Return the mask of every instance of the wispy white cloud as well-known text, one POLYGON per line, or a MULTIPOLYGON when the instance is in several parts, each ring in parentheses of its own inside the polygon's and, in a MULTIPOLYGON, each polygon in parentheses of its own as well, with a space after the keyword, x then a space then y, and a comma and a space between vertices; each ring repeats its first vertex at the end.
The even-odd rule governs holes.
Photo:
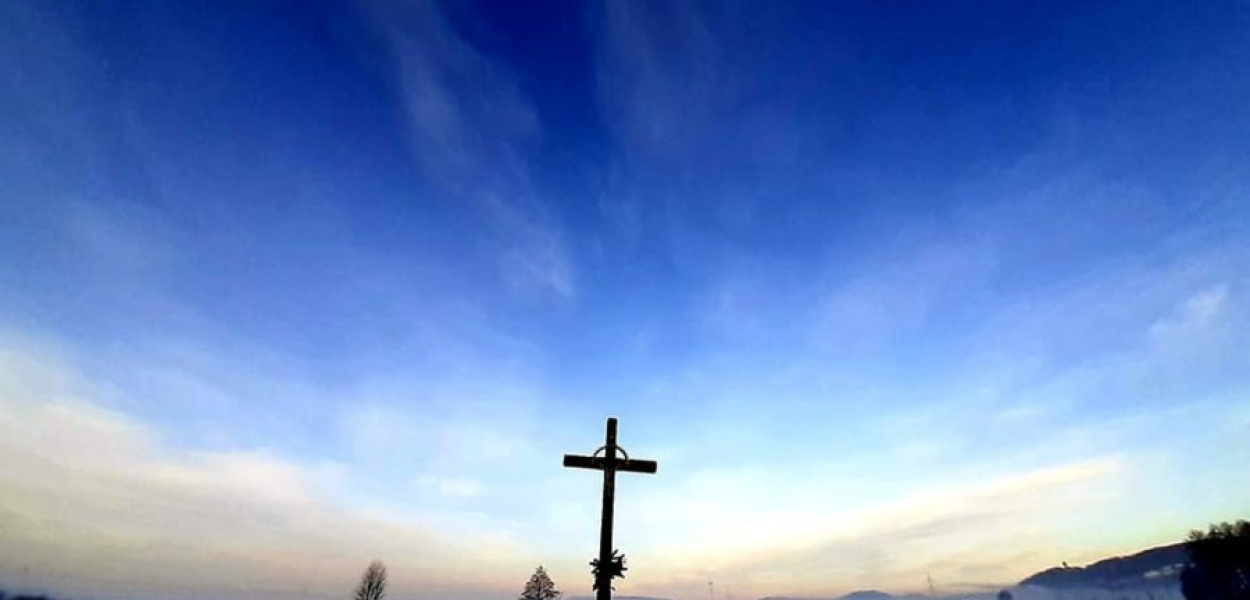
POLYGON ((363 10, 370 17, 392 56, 395 84, 400 93, 413 155, 424 176, 439 190, 451 193, 453 201, 472 205, 487 222, 492 247, 504 280, 517 291, 543 290, 566 298, 574 294, 573 260, 555 216, 537 191, 525 157, 542 134, 539 120, 513 75, 459 37, 434 3, 364 2, 363 10))
MULTIPOLYGON (((755 477, 732 476, 717 486, 705 478, 692 482, 678 494, 665 494, 634 510, 638 514, 658 513, 673 518, 662 527, 677 529, 672 542, 650 550, 678 563, 653 586, 677 586, 711 578, 744 594, 828 594, 838 589, 847 590, 883 581, 920 581, 933 561, 956 554, 985 561, 1017 550, 1009 543, 1026 528, 1035 534, 1053 526, 1054 516, 1075 507, 1094 512, 1116 486, 1120 459, 1105 457, 1055 466, 986 481, 952 483, 850 509, 840 498, 854 482, 844 480, 824 485, 815 470, 802 491, 788 478, 783 486, 772 485, 773 478, 757 473, 755 477), (678 510, 666 513, 660 506, 672 503, 678 510), (746 502, 760 505, 729 506, 746 502)), ((1028 567, 999 562, 991 578, 1006 581, 1028 567)), ((1058 557, 1054 553, 1033 558, 1033 564, 1058 557)), ((1062 537, 1057 528, 1046 535, 1062 537)))
POLYGON ((1232 357, 1237 351, 1237 331, 1246 325, 1248 316, 1243 303, 1233 296, 1229 285, 1221 283, 1195 292, 1178 304, 1173 313, 1163 317, 1151 324, 1148 331, 1152 350, 1159 367, 1180 368, 1192 368, 1222 356, 1232 357))
POLYGON ((999 267, 992 247, 985 244, 954 243, 942 241, 915 249, 913 254, 877 265, 864 265, 865 274, 836 288, 822 303, 817 312, 818 325, 813 329, 813 344, 832 352, 854 354, 872 353, 884 350, 901 337, 919 332, 935 320, 958 310, 958 303, 984 302, 984 289, 999 267))
POLYGON ((434 489, 439 493, 446 496, 456 498, 469 498, 479 496, 487 489, 486 485, 480 481, 473 479, 461 477, 442 478, 423 476, 418 480, 421 485, 434 489))
POLYGON ((695 143, 705 141, 733 102, 733 79, 727 71, 700 8, 690 3, 654 5, 603 3, 599 24, 599 95, 602 111, 624 149, 642 156, 673 160, 685 155, 695 143))
MULTIPOLYGON (((442 529, 437 520, 395 521, 336 504, 331 490, 351 481, 345 465, 334 463, 298 463, 260 451, 205 452, 174 449, 160 434, 120 413, 92 402, 93 386, 48 357, 9 347, 0 357, 0 471, 6 492, 0 506, 8 530, 0 550, 8 575, 29 567, 29 582, 72 592, 91 590, 102 596, 160 595, 171 590, 228 590, 240 597, 261 597, 272 592, 296 593, 302 584, 330 597, 352 582, 364 559, 383 555, 400 575, 397 583, 405 593, 422 596, 421 588, 439 590, 454 587, 462 592, 500 588, 524 572, 526 551, 505 536, 463 537, 463 532, 442 529), (474 565, 492 565, 500 578, 482 577, 474 565)), ((462 480, 446 490, 463 495, 471 486, 462 480)))

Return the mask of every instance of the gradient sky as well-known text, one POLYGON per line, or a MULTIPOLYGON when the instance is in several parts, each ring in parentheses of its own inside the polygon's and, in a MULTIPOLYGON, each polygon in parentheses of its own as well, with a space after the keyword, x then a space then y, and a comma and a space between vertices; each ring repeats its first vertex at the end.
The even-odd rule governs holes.
POLYGON ((597 448, 606 415, 619 416, 624 448, 661 463, 658 475, 621 477, 616 538, 632 567, 619 592, 703 600, 710 579, 723 599, 842 593, 857 588, 958 590, 1009 583, 1039 569, 1178 540, 1191 528, 1250 514, 1250 3, 1122 1, 559 2, 5 0, 0 12, 0 586, 41 586, 80 598, 345 598, 370 559, 387 562, 395 599, 510 599, 540 563, 570 595, 589 593, 588 561, 596 551, 599 478, 560 466, 561 454, 597 448))

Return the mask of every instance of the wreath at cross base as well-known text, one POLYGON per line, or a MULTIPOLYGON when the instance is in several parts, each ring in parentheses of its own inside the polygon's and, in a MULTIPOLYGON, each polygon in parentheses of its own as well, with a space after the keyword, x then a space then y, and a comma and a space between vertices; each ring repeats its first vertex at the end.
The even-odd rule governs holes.
MULTIPOLYGON (((606 565, 602 565, 599 559, 594 559, 589 563, 592 567, 592 573, 595 579, 592 589, 598 591, 601 581, 609 581, 617 577, 624 578, 624 573, 627 569, 624 555, 619 554, 617 550, 613 550, 611 559, 606 565)), ((614 591, 614 587, 610 588, 614 591)))

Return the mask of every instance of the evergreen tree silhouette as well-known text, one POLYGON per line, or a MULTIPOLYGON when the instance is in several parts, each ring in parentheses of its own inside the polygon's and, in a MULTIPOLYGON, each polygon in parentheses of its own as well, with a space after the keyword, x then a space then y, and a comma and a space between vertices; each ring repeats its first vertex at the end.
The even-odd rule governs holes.
POLYGON ((555 587, 553 582, 545 570, 544 566, 539 566, 526 584, 519 600, 555 600, 562 594, 555 587))

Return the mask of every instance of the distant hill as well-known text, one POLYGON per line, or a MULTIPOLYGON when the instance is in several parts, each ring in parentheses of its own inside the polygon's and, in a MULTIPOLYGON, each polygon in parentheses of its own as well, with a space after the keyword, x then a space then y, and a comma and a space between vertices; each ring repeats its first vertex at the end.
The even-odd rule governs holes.
POLYGON ((839 600, 893 600, 894 596, 890 594, 876 590, 860 590, 842 596, 839 600))
POLYGON ((1115 589, 1176 584, 1180 570, 1188 560, 1188 554, 1183 544, 1178 543, 1149 549, 1129 556, 1104 559, 1084 567, 1057 567, 1039 572, 1021 581, 1019 586, 1035 586, 1053 589, 1078 588, 1094 588, 1115 589))
MULTIPOLYGON (((615 594, 611 597, 615 600, 668 600, 670 599, 663 598, 640 596, 633 596, 615 595, 615 594)), ((565 597, 565 600, 595 600, 595 596, 572 596, 570 597, 565 597)))
MULTIPOLYGON (((1053 590, 1068 589, 1093 589, 1122 590, 1141 589, 1144 593, 1154 588, 1175 586, 1179 584, 1179 573, 1189 558, 1183 542, 1149 549, 1127 556, 1103 559, 1083 567, 1057 567, 1036 573, 1019 582, 1018 587, 1029 586, 1053 590)), ((982 595, 966 593, 931 597, 917 594, 896 595, 876 590, 861 590, 837 597, 802 597, 768 596, 758 600, 938 600, 977 597, 982 595)), ((993 598, 988 592, 983 596, 993 598)))
POLYGON ((922 598, 926 600, 933 600, 928 598, 910 594, 906 595, 896 595, 876 590, 859 590, 841 596, 821 598, 807 597, 800 598, 796 597, 772 596, 761 598, 758 600, 918 600, 922 598))
POLYGON ((759 600, 846 600, 850 597, 850 600, 893 600, 893 596, 887 593, 871 590, 867 591, 853 592, 844 596, 831 597, 800 597, 778 596, 770 596, 757 599, 759 600), (856 598, 852 598, 857 594, 867 594, 856 598))

